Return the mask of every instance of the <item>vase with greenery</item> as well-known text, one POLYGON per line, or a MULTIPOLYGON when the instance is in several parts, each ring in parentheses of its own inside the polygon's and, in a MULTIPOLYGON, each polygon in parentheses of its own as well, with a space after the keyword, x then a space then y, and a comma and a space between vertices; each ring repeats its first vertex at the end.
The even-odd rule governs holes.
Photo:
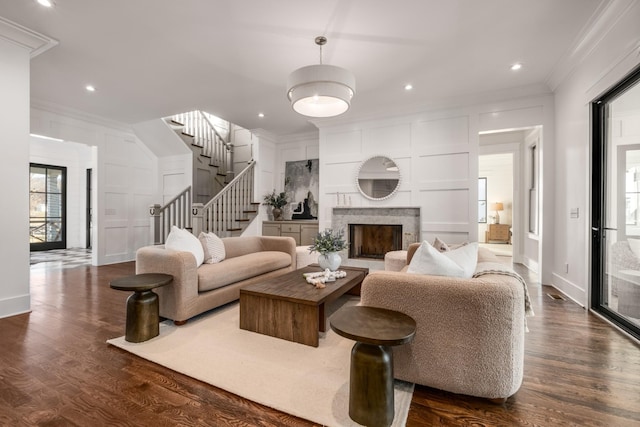
POLYGON ((272 213, 275 221, 279 221, 283 220, 282 213, 282 208, 287 205, 288 202, 286 193, 284 192, 276 193, 275 188, 271 193, 264 196, 264 205, 272 206, 272 213))
POLYGON ((336 231, 329 229, 325 229, 324 231, 317 234, 313 241, 313 245, 309 247, 310 253, 315 252, 319 252, 318 263, 323 270, 327 268, 331 271, 334 271, 338 269, 341 263, 341 258, 338 252, 348 248, 348 244, 345 240, 343 230, 336 231))

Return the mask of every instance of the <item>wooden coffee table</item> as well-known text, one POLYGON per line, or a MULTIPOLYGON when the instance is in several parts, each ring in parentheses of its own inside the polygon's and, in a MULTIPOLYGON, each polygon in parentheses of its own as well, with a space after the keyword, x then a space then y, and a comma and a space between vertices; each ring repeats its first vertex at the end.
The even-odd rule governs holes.
POLYGON ((347 272, 347 277, 326 283, 325 289, 318 289, 306 282, 303 273, 322 271, 317 265, 311 265, 278 277, 244 287, 240 291, 240 328, 251 331, 315 347, 319 346, 319 332, 326 332, 326 305, 348 292, 359 296, 360 285, 368 272, 368 268, 349 267, 345 266, 338 269, 347 272))

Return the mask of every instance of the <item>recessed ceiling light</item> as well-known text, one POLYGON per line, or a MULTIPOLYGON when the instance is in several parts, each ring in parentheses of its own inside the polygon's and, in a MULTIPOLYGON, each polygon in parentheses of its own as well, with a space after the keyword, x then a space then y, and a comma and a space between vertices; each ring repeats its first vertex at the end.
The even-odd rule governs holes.
POLYGON ((47 7, 51 7, 53 6, 53 2, 50 0, 37 0, 38 3, 43 6, 47 7))
POLYGON ((88 85, 84 88, 88 91, 91 92, 95 92, 96 90, 96 88, 92 85, 88 85))
POLYGON ((265 117, 264 113, 258 113, 258 117, 260 118, 264 118, 265 117))
POLYGON ((405 90, 408 91, 412 90, 413 88, 412 84, 406 84, 404 87, 405 90))
POLYGON ((522 68, 522 64, 520 63, 516 63, 511 66, 511 70, 514 71, 520 70, 522 68))

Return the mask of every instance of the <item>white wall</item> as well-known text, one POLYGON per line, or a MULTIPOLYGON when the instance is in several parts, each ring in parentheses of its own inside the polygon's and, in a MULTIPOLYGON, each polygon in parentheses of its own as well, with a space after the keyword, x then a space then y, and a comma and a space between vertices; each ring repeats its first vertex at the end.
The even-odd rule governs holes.
POLYGON ((159 181, 158 185, 162 194, 162 199, 154 200, 153 204, 157 203, 164 205, 185 189, 192 185, 193 154, 190 150, 189 153, 162 157, 158 158, 159 181))
MULTIPOLYGON (((522 129, 541 125, 547 132, 541 146, 553 147, 554 106, 552 96, 544 95, 452 110, 440 111, 368 121, 332 125, 320 123, 320 229, 330 227, 332 207, 336 206, 336 191, 350 196, 354 206, 368 206, 393 207, 416 206, 421 208, 421 239, 432 241, 436 236, 451 243, 478 240, 477 211, 477 180, 478 174, 479 132, 509 129, 522 129), (400 166, 401 184, 399 192, 387 201, 371 201, 360 195, 354 182, 360 162, 379 153, 389 156, 400 166)), ((543 152, 546 166, 543 185, 549 199, 542 208, 541 228, 548 237, 545 257, 552 257, 553 209, 553 149, 543 152)), ((541 263, 542 280, 551 280, 550 258, 541 263)))
MULTIPOLYGON (((246 130, 241 134, 237 134, 235 139, 238 143, 244 139, 246 145, 251 141, 253 153, 253 157, 256 162, 256 168, 254 176, 255 201, 262 204, 264 195, 271 193, 274 189, 283 188, 278 186, 276 178, 277 174, 277 153, 275 137, 260 129, 250 131, 246 130)), ((243 235, 262 235, 262 222, 268 219, 267 207, 261 204, 259 207, 259 213, 257 217, 243 233, 243 235)))
POLYGON ((149 205, 160 199, 158 188, 158 160, 128 127, 115 123, 107 122, 99 118, 49 105, 37 104, 31 108, 31 133, 88 145, 95 148, 94 190, 93 245, 93 265, 100 265, 133 260, 137 249, 150 243, 150 235, 149 205))
POLYGON ((640 63, 640 2, 621 1, 615 4, 624 6, 614 27, 595 35, 586 47, 587 53, 574 69, 572 74, 561 83, 555 91, 556 107, 556 142, 555 153, 557 169, 556 194, 554 245, 555 261, 553 265, 553 285, 581 304, 588 306, 590 274, 590 103, 640 63), (579 208, 579 218, 570 218, 571 208, 579 208), (565 273, 564 263, 569 264, 568 273, 565 273))
POLYGON ((0 244, 0 269, 2 276, 0 283, 0 318, 30 311, 29 272, 29 204, 28 189, 29 173, 28 169, 29 157, 29 98, 30 54, 29 50, 0 38, 0 110, 0 128, 2 132, 0 139, 0 183, 0 198, 2 205, 0 212, 0 223, 3 231, 2 244, 0 244))
POLYGON ((35 137, 30 137, 30 162, 42 164, 66 167, 67 194, 66 211, 66 243, 68 248, 86 248, 86 169, 95 167, 92 160, 91 148, 83 144, 53 141, 35 137))
POLYGON ((468 111, 460 110, 391 118, 320 128, 320 229, 331 227, 332 208, 337 205, 336 193, 345 194, 353 206, 396 207, 421 207, 421 235, 417 238, 432 240, 437 236, 450 243, 477 240, 477 154, 478 150, 477 123, 468 111), (375 155, 384 155, 393 159, 399 168, 401 177, 400 188, 392 198, 382 201, 372 201, 362 196, 357 190, 356 181, 357 172, 362 162, 375 155))

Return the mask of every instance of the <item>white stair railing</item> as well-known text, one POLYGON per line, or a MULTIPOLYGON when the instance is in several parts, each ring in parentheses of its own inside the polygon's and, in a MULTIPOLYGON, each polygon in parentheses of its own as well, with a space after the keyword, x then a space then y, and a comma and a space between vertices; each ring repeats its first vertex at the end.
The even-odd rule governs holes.
POLYGON ((153 244, 163 244, 173 225, 186 229, 192 229, 192 201, 191 186, 189 186, 163 206, 156 204, 150 206, 151 224, 151 233, 153 244))
POLYGON ((252 211, 254 192, 255 161, 251 160, 246 168, 240 173, 219 193, 206 204, 193 204, 194 215, 193 226, 193 234, 198 235, 200 231, 212 232, 221 237, 229 236, 232 232, 242 230, 240 223, 248 220, 248 213, 252 211))
POLYGON ((174 115, 171 119, 175 122, 184 125, 183 132, 194 137, 194 145, 201 147, 203 156, 210 158, 209 163, 214 166, 225 175, 233 173, 233 145, 225 140, 218 132, 205 113, 199 110, 174 115))

